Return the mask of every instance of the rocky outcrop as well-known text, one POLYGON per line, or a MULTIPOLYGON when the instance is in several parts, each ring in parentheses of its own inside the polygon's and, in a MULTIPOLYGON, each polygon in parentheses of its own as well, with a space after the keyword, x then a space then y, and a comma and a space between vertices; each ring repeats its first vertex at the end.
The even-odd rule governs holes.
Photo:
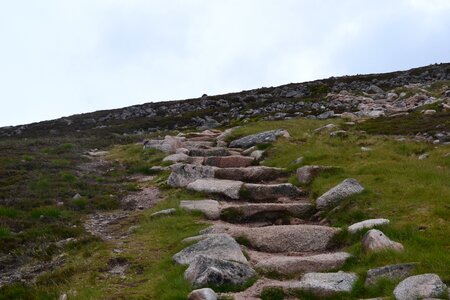
POLYGON ((190 282, 193 287, 222 286, 226 285, 229 286, 242 286, 256 275, 255 271, 247 264, 226 260, 219 258, 213 258, 208 256, 198 255, 185 272, 184 277, 190 282))
POLYGON ((327 209, 332 208, 336 206, 343 200, 351 196, 362 192, 365 189, 354 179, 350 178, 346 179, 342 182, 325 193, 316 200, 316 205, 318 209, 327 209))
POLYGON ((153 148, 161 151, 165 153, 171 154, 176 153, 177 148, 183 148, 184 146, 184 138, 173 137, 171 136, 167 136, 162 140, 148 140, 144 142, 144 149, 149 149, 153 148))
POLYGON ((423 274, 409 277, 405 279, 398 284, 394 290, 394 295, 397 300, 407 300, 418 299, 435 298, 439 298, 443 295, 447 288, 438 275, 434 274, 423 274))
POLYGON ((288 132, 286 130, 278 129, 279 130, 275 130, 263 132, 252 135, 247 136, 234 140, 230 143, 229 147, 244 148, 248 148, 255 145, 260 144, 271 143, 275 141, 280 136, 288 137, 290 136, 288 132))
POLYGON ((367 252, 375 252, 385 250, 403 251, 403 247, 400 243, 390 240, 384 233, 379 230, 375 229, 370 229, 364 236, 362 240, 363 249, 367 252))
POLYGON ((197 256, 201 255, 206 256, 212 258, 218 258, 242 263, 246 264, 247 260, 243 254, 238 243, 230 236, 226 234, 219 234, 210 236, 182 250, 173 256, 174 261, 180 264, 190 264, 194 261, 197 256))

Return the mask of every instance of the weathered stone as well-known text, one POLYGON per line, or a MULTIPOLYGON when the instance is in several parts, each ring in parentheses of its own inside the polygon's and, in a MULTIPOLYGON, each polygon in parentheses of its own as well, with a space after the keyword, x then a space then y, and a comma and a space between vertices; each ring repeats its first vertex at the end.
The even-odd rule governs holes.
POLYGON ((254 158, 256 161, 260 161, 264 157, 265 151, 263 150, 257 150, 253 151, 250 155, 250 157, 254 158))
POLYGON ((445 292, 447 287, 442 281, 438 275, 434 274, 423 274, 409 277, 405 279, 398 284, 394 290, 394 295, 397 300, 410 300, 430 298, 437 298, 441 297, 445 292))
POLYGON ((330 132, 330 136, 333 137, 346 137, 348 135, 347 131, 343 130, 336 130, 338 131, 334 131, 330 132))
POLYGON ((248 264, 231 261, 220 258, 214 258, 202 255, 198 255, 185 272, 184 276, 191 284, 194 287, 217 286, 217 287, 225 285, 240 286, 244 285, 249 280, 253 278, 256 274, 255 272, 248 264))
POLYGON ((244 185, 244 195, 250 199, 259 201, 266 200, 282 198, 284 197, 293 199, 298 198, 305 195, 305 192, 293 185, 289 183, 279 184, 254 184, 248 183, 244 185))
POLYGON ((404 264, 390 265, 368 270, 365 282, 366 285, 370 285, 374 284, 379 280, 383 278, 392 279, 402 279, 407 277, 411 275, 415 268, 416 268, 417 264, 413 263, 406 263, 404 264))
POLYGON ((262 166, 251 166, 253 167, 239 168, 224 168, 216 169, 215 172, 214 177, 218 179, 238 180, 245 182, 255 182, 268 181, 276 179, 282 176, 286 175, 286 170, 279 168, 274 168, 262 166))
POLYGON ((375 85, 370 85, 368 89, 367 88, 367 92, 372 93, 384 93, 384 91, 379 87, 375 85))
POLYGON ((376 229, 370 229, 364 236, 362 240, 363 247, 366 252, 373 251, 380 251, 389 249, 397 251, 403 251, 403 247, 400 243, 392 241, 382 232, 376 229))
POLYGON ((229 146, 231 147, 244 148, 248 148, 255 145, 259 144, 268 143, 274 142, 279 136, 290 137, 289 133, 285 130, 280 129, 276 130, 275 130, 263 132, 252 135, 246 136, 236 140, 232 141, 229 146))
POLYGON ((309 166, 304 166, 297 169, 296 173, 298 181, 303 184, 310 184, 317 175, 322 171, 330 170, 334 168, 329 166, 325 166, 307 165, 309 166))
POLYGON ((185 248, 173 256, 174 261, 180 264, 191 264, 196 257, 200 255, 207 256, 213 258, 219 258, 227 260, 234 261, 242 263, 247 263, 247 260, 243 254, 239 245, 230 235, 226 234, 215 234, 205 238, 194 244, 185 248))
POLYGON ((319 209, 326 209, 331 208, 337 206, 340 202, 346 198, 355 194, 361 193, 365 189, 354 179, 350 178, 346 179, 342 182, 325 193, 316 200, 316 207, 319 209))
POLYGON ((230 180, 212 179, 199 179, 187 185, 187 189, 210 194, 219 194, 223 195, 232 199, 239 199, 240 195, 240 191, 243 184, 243 182, 239 181, 230 180))
POLYGON ((218 201, 212 200, 186 200, 180 202, 180 208, 190 211, 199 211, 203 213, 206 217, 208 219, 214 220, 219 219, 220 215, 220 206, 218 201))
POLYGON ((170 215, 176 212, 176 209, 174 208, 169 208, 171 209, 167 209, 156 212, 152 214, 151 213, 151 217, 158 217, 166 215, 170 215))
POLYGON ((318 296, 331 296, 337 293, 349 293, 352 289, 358 278, 356 274, 352 273, 347 273, 341 271, 334 273, 308 273, 303 276, 300 283, 297 287, 298 289, 312 293, 318 296))
POLYGON ((348 231, 351 233, 355 233, 363 229, 372 228, 377 226, 381 226, 389 224, 391 222, 387 219, 369 219, 356 223, 355 223, 348 227, 348 231))
POLYGON ((281 218, 287 216, 302 218, 308 218, 314 213, 314 206, 309 203, 295 202, 293 203, 250 203, 230 205, 222 209, 221 214, 221 218, 229 222, 236 223, 244 222, 250 220, 250 219, 265 220, 281 218))
POLYGON ((337 252, 335 253, 331 253, 306 256, 276 256, 260 261, 256 264, 255 268, 265 272, 274 272, 283 275, 291 275, 306 272, 319 272, 328 271, 340 268, 351 255, 345 252, 337 252))
POLYGON ((184 138, 173 137, 171 136, 167 136, 162 140, 149 140, 144 142, 144 149, 154 148, 168 154, 176 153, 177 148, 183 148, 184 146, 184 138))
POLYGON ((171 167, 172 168, 172 172, 168 179, 168 184, 173 187, 184 187, 198 179, 205 178, 214 178, 214 168, 209 166, 205 166, 189 164, 176 164, 171 167))
POLYGON ((221 168, 235 168, 246 167, 252 165, 255 160, 253 157, 244 156, 236 155, 232 155, 230 156, 217 156, 205 157, 205 159, 203 163, 205 165, 213 166, 221 168))
POLYGON ((199 156, 203 157, 214 156, 226 156, 230 155, 229 151, 225 148, 217 147, 218 148, 200 149, 191 149, 189 153, 190 156, 199 156))
POLYGON ((339 228, 334 228, 325 226, 311 225, 281 225, 277 226, 257 227, 241 227, 228 230, 232 236, 241 237, 247 240, 250 246, 260 251, 269 252, 291 252, 323 251, 326 250, 329 246, 332 239, 340 230, 339 228))
POLYGON ((334 124, 327 124, 327 125, 320 127, 314 130, 315 133, 319 133, 326 130, 330 130, 336 128, 336 125, 334 124))
POLYGON ((332 118, 334 115, 334 111, 327 111, 325 112, 320 114, 316 116, 317 119, 321 119, 321 120, 329 118, 332 118))
POLYGON ((217 300, 218 298, 217 294, 210 288, 201 288, 203 289, 198 289, 191 292, 188 296, 188 300, 217 300))
POLYGON ((184 162, 188 161, 190 157, 187 155, 182 153, 178 153, 176 154, 172 154, 164 158, 163 161, 180 162, 184 162))

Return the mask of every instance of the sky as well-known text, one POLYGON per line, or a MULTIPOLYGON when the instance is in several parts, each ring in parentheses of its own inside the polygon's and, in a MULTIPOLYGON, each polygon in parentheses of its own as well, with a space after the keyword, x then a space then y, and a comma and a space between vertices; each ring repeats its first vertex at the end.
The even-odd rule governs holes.
POLYGON ((435 63, 450 62, 450 0, 194 0, 80 0, 74 1, 52 0, 0 0, 0 126, 23 124, 98 110, 117 108, 141 103, 201 97, 205 93, 211 95, 312 80, 333 76, 396 71, 435 63))

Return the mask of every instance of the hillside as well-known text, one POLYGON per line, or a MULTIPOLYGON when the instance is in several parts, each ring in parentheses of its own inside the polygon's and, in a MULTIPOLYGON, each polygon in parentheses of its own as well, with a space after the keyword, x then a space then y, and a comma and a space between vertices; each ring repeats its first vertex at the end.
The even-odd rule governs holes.
POLYGON ((450 277, 450 64, 438 64, 400 72, 340 77, 179 101, 160 102, 71 116, 55 120, 0 129, 0 299, 186 299, 193 289, 212 287, 197 294, 210 293, 209 298, 191 295, 194 299, 236 299, 365 299, 377 297, 413 300, 415 296, 447 299, 450 277))

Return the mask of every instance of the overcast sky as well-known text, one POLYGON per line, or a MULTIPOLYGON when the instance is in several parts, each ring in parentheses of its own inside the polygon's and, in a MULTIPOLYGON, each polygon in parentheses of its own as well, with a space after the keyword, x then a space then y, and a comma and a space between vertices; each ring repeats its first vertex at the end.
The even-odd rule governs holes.
POLYGON ((82 0, 70 1, 0 0, 0 126, 22 124, 103 109, 115 108, 148 102, 198 97, 205 93, 210 95, 316 79, 338 75, 392 71, 430 64, 450 61, 450 0, 304 0, 82 0))

